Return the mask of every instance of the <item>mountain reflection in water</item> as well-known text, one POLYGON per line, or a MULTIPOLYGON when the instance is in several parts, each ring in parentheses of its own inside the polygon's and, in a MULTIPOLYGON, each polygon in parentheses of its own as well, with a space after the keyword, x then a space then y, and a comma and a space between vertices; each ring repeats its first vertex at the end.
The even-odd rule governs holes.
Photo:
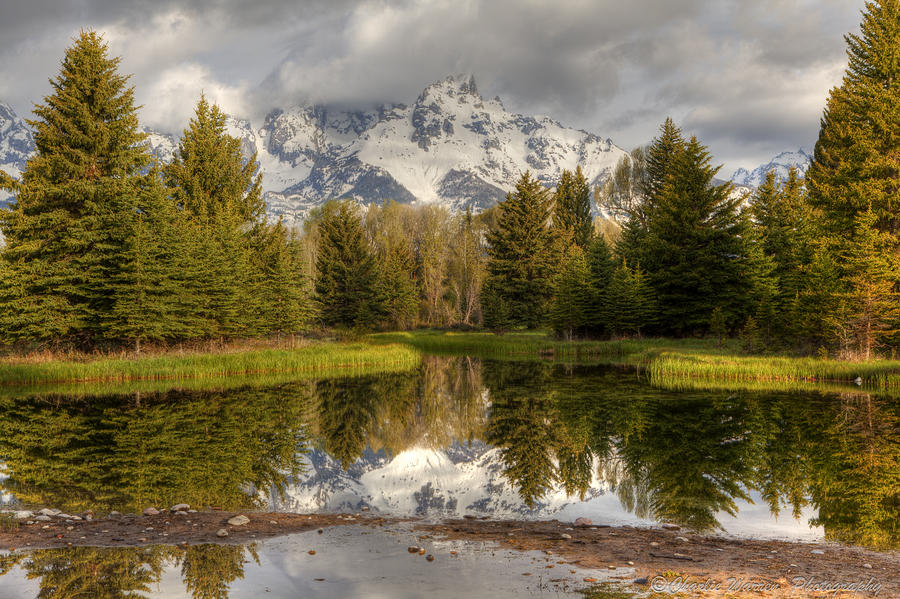
MULTIPOLYGON (((817 515, 810 524, 823 527, 826 538, 883 549, 900 547, 900 402, 895 398, 862 393, 835 394, 728 391, 672 391, 653 387, 634 374, 603 367, 429 357, 411 372, 283 383, 234 389, 75 396, 8 396, 0 400, 0 458, 7 468, 1 489, 25 505, 52 506, 72 513, 88 509, 131 511, 177 503, 237 509, 267 506, 272 492, 276 505, 313 474, 304 470, 314 456, 324 455, 352 473, 375 455, 383 462, 411 449, 434 449, 446 454, 466 448, 495 448, 501 477, 516 490, 523 511, 540 505, 548 494, 563 491, 575 501, 590 495, 598 481, 614 492, 623 507, 643 519, 672 522, 704 532, 721 528, 721 514, 739 515, 740 505, 760 497, 771 513, 797 518, 804 510, 817 515)), ((451 497, 456 513, 479 509, 451 497)), ((426 480, 416 490, 427 493, 426 480)))

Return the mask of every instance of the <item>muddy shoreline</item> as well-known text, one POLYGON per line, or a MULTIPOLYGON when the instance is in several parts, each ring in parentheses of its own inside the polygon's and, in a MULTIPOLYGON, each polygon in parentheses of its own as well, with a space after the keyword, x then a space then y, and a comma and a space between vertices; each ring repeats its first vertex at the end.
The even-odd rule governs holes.
MULTIPOLYGON (((830 543, 806 543, 707 536, 675 529, 591 526, 579 526, 557 521, 505 521, 462 519, 437 523, 411 522, 414 532, 423 541, 457 540, 492 543, 507 550, 544 551, 562 569, 567 564, 593 569, 624 571, 621 580, 636 590, 650 591, 654 577, 662 576, 671 582, 668 591, 679 590, 689 596, 768 597, 850 597, 853 593, 821 593, 812 586, 798 589, 798 578, 817 584, 830 582, 851 583, 873 581, 867 590, 855 596, 900 597, 900 552, 881 553, 830 543), (678 585, 691 583, 702 585, 709 581, 720 584, 719 591, 693 590, 678 585), (726 591, 736 580, 757 585, 753 590, 726 591)), ((0 550, 9 551, 74 547, 130 547, 148 545, 190 545, 212 543, 246 543, 284 535, 345 525, 386 526, 411 521, 367 513, 341 514, 311 514, 203 511, 190 513, 126 516, 88 520, 23 521, 0 529, 0 550), (229 525, 227 520, 243 513, 250 521, 242 525, 229 525)))

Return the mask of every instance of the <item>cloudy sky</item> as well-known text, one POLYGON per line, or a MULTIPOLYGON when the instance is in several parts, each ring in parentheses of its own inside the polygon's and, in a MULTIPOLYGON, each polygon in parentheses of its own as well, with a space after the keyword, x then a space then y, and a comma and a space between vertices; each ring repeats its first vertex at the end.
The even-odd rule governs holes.
POLYGON ((81 28, 100 30, 133 78, 145 125, 176 133, 184 127, 201 89, 231 113, 257 120, 273 107, 309 101, 359 105, 381 102, 411 102, 426 85, 453 73, 473 73, 484 96, 500 95, 508 108, 528 114, 546 114, 566 124, 607 136, 627 150, 650 139, 667 114, 707 144, 728 173, 740 166, 755 167, 780 151, 813 145, 828 90, 840 81, 846 62, 843 34, 857 31, 863 0, 157 0, 2 0, 0 7, 0 101, 9 102, 22 117, 50 89, 46 79, 56 73, 64 49, 81 28))

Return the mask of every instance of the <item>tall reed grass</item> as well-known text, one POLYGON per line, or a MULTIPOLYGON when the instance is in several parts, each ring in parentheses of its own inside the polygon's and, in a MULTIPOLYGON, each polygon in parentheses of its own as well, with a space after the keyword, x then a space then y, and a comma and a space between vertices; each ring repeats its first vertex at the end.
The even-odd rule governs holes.
POLYGON ((414 367, 420 362, 420 355, 415 349, 397 344, 381 345, 333 342, 307 345, 298 349, 270 349, 245 352, 178 355, 174 354, 132 358, 100 358, 82 361, 49 360, 39 362, 0 360, 0 385, 27 385, 43 383, 139 381, 172 380, 280 373, 355 371, 391 366, 414 367))
POLYGON ((637 367, 654 384, 667 387, 684 386, 698 387, 705 381, 769 384, 773 389, 835 383, 839 385, 853 384, 866 389, 883 389, 900 388, 900 360, 874 360, 867 363, 792 356, 761 356, 743 355, 735 341, 727 342, 721 347, 710 339, 667 339, 655 338, 628 340, 562 342, 542 332, 497 334, 487 333, 424 331, 378 334, 370 337, 377 343, 402 343, 428 353, 466 354, 501 359, 534 359, 547 358, 565 361, 590 361, 637 367))

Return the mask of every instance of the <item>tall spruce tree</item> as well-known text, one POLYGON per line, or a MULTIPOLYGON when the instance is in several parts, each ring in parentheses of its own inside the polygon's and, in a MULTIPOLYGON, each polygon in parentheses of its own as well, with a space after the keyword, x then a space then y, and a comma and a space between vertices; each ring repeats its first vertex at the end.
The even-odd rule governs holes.
POLYGON ((629 215, 623 226, 621 235, 616 245, 617 253, 625 262, 650 268, 646 251, 650 223, 653 218, 662 193, 673 174, 677 159, 684 152, 686 145, 681 129, 677 127, 671 118, 667 118, 661 127, 659 134, 645 151, 638 154, 631 163, 633 170, 641 167, 642 171, 635 171, 630 178, 634 197, 629 215))
POLYGON ((17 202, 0 214, 0 225, 7 242, 2 254, 4 273, 0 298, 3 302, 2 335, 6 341, 68 339, 90 344, 102 331, 103 323, 112 308, 113 295, 107 285, 116 277, 137 210, 138 199, 149 179, 140 173, 151 161, 139 129, 133 89, 127 85, 129 78, 116 72, 121 59, 108 57, 108 48, 99 34, 84 30, 65 53, 59 75, 50 82, 53 91, 34 109, 35 119, 28 121, 33 128, 37 155, 30 159, 19 182, 6 175, 0 178, 15 193, 17 202))
POLYGON ((319 241, 317 254, 315 289, 320 308, 320 319, 326 326, 369 327, 380 321, 384 311, 384 302, 379 292, 379 271, 373 254, 367 244, 358 210, 349 200, 326 204, 322 220, 319 225, 319 241))
POLYGON ((260 273, 254 272, 252 254, 264 235, 264 203, 261 196, 261 175, 257 173, 256 154, 245 160, 241 152, 240 140, 227 134, 226 115, 214 104, 201 97, 188 127, 184 132, 176 157, 165 169, 166 179, 175 200, 193 223, 200 247, 196 258, 202 262, 201 278, 192 284, 200 317, 205 323, 205 334, 213 336, 237 336, 260 332, 260 273))
POLYGON ((729 323, 734 324, 746 316, 748 294, 753 283, 742 278, 741 262, 745 253, 743 237, 745 222, 738 213, 740 198, 730 197, 731 185, 714 185, 713 179, 718 169, 710 165, 709 152, 693 137, 664 169, 671 171, 652 206, 643 252, 645 259, 640 264, 647 272, 658 297, 662 327, 668 333, 682 335, 706 331, 711 311, 720 307, 729 323))
POLYGON ((616 264, 609 246, 603 237, 598 236, 592 240, 589 246, 586 258, 589 274, 589 298, 585 316, 586 324, 594 334, 603 334, 609 331, 608 314, 605 308, 607 301, 607 290, 616 269, 616 264))
POLYGON ((564 170, 557 185, 554 197, 554 226, 561 230, 568 232, 575 244, 584 251, 587 247, 593 234, 593 224, 591 214, 591 195, 590 188, 579 164, 574 173, 564 170))
POLYGON ((583 252, 575 245, 566 257, 562 271, 558 276, 555 287, 555 294, 550 309, 550 321, 555 332, 565 340, 570 340, 580 331, 585 328, 590 301, 590 291, 589 272, 583 252))
POLYGON ((896 163, 900 149, 900 0, 874 0, 866 3, 859 35, 846 35, 849 64, 841 85, 831 91, 824 114, 813 160, 807 175, 810 203, 820 210, 817 264, 835 266, 840 280, 831 289, 832 298, 823 298, 822 307, 829 305, 838 310, 817 320, 838 334, 836 340, 846 349, 848 331, 853 329, 857 354, 870 357, 873 344, 858 335, 860 323, 872 319, 876 322, 891 318, 897 306, 894 294, 886 294, 887 277, 895 290, 900 276, 895 267, 884 273, 879 261, 874 272, 860 264, 858 257, 869 252, 875 239, 884 252, 895 256, 900 249, 900 210, 897 203, 897 190, 900 185, 900 169, 896 163), (877 287, 880 300, 871 307, 882 312, 861 319, 859 307, 849 308, 847 299, 867 288, 877 287), (876 278, 862 282, 861 272, 876 278))
POLYGON ((896 247, 900 233, 900 211, 897 207, 896 197, 900 179, 896 156, 900 150, 900 23, 900 0, 876 0, 866 2, 860 33, 846 36, 849 65, 841 85, 831 91, 821 123, 821 128, 812 163, 806 177, 812 203, 823 211, 823 224, 830 233, 837 236, 853 228, 856 215, 871 209, 876 218, 875 228, 892 236, 892 242, 896 247))
POLYGON ((555 278, 559 268, 560 246, 558 235, 550 226, 552 205, 549 191, 526 171, 517 183, 515 193, 510 193, 500 205, 501 212, 496 227, 488 233, 488 274, 482 294, 486 325, 490 327, 521 326, 532 329, 541 326, 545 321, 553 293, 555 278))
POLYGON ((831 322, 846 357, 868 360, 872 358, 886 336, 896 333, 900 311, 900 301, 895 289, 898 265, 896 254, 891 251, 891 236, 876 229, 877 218, 873 210, 866 210, 855 217, 852 242, 845 245, 845 253, 842 258, 847 271, 844 280, 846 287, 844 292, 838 295, 840 308, 832 317, 831 322))

